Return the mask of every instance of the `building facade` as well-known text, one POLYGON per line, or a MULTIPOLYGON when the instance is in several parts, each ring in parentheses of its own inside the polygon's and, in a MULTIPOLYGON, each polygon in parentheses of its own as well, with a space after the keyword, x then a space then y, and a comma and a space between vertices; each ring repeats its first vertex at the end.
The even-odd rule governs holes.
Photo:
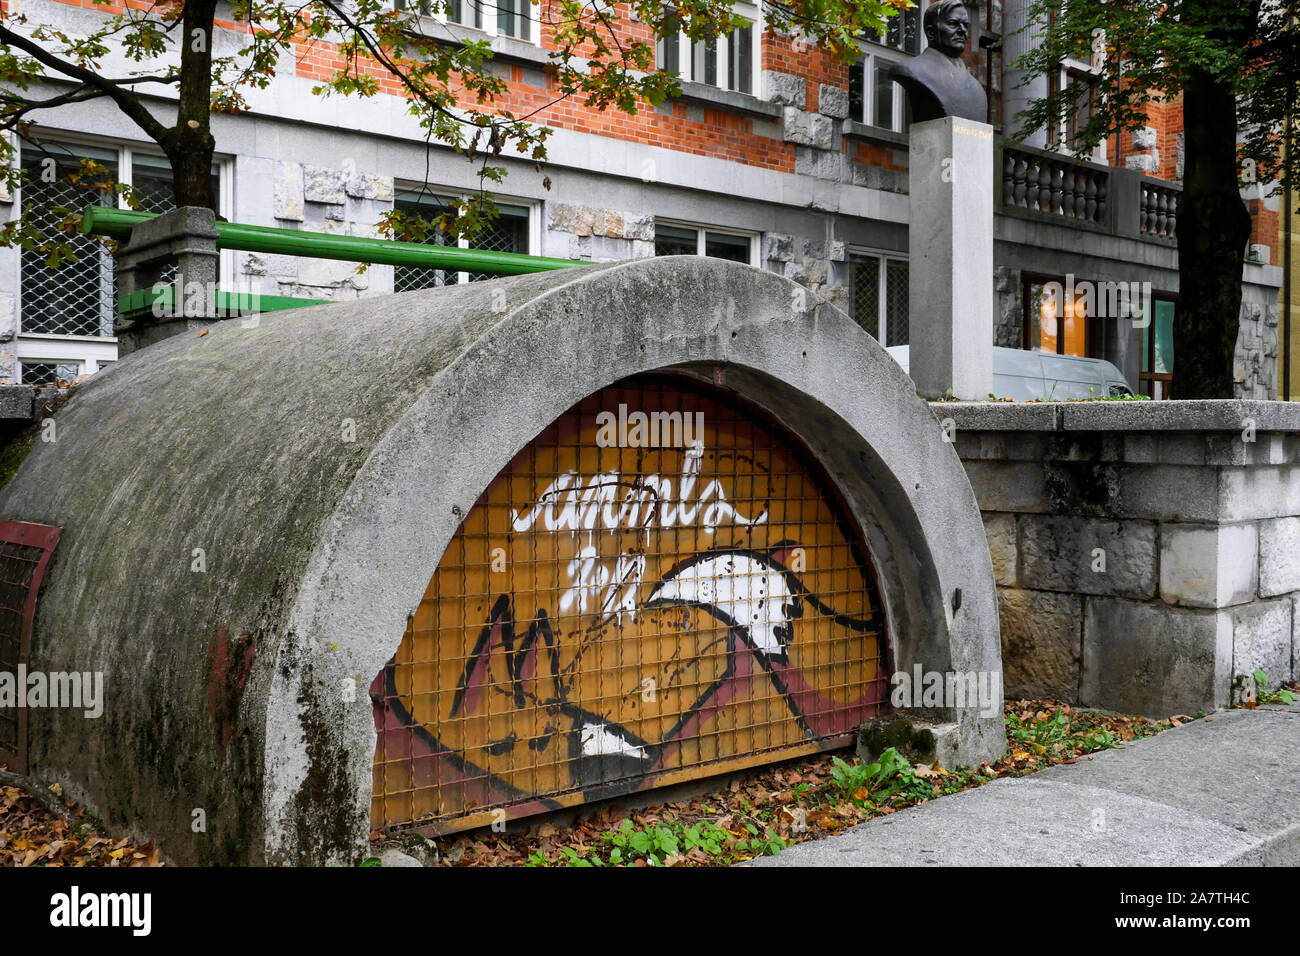
MULTIPOLYGON (((886 347, 908 343, 908 124, 906 103, 887 71, 924 48, 923 0, 895 20, 887 35, 861 40, 861 58, 848 65, 794 38, 763 32, 761 7, 737 0, 736 10, 751 23, 710 45, 673 37, 658 44, 659 66, 681 73, 682 96, 632 116, 557 99, 545 67, 554 35, 548 4, 456 2, 446 14, 424 17, 425 28, 448 41, 487 35, 495 52, 493 69, 511 84, 502 106, 553 128, 546 167, 506 160, 508 179, 495 190, 502 217, 473 242, 476 247, 596 261, 674 254, 700 254, 736 260, 792 278, 844 308, 886 347)), ((1082 165, 1041 138, 1017 145, 1000 137, 995 176, 995 344, 1109 358, 1137 391, 1169 398, 1178 291, 1176 217, 1180 172, 1176 103, 1153 110, 1151 127, 1113 140, 1082 165), (1141 304, 1125 299, 1112 314, 1045 299, 1043 290, 1058 282, 1067 289, 1142 289, 1141 304)), ((447 149, 430 149, 394 87, 370 100, 323 99, 310 92, 337 64, 332 46, 304 43, 268 89, 250 93, 248 112, 212 118, 219 156, 212 172, 220 216, 241 223, 373 237, 382 215, 393 208, 429 212, 478 187, 474 165, 447 149)), ((37 253, 0 249, 0 377, 34 383, 91 374, 115 359, 113 259, 98 241, 83 237, 78 262, 51 270, 37 253)), ((0 202, 0 217, 13 219, 20 210, 51 226, 88 195, 67 180, 85 156, 139 191, 146 210, 170 207, 169 170, 158 151, 115 110, 97 101, 67 106, 45 117, 21 155, 32 181, 0 202)), ((337 301, 477 279, 469 274, 224 251, 221 278, 229 289, 337 301)), ((1244 275, 1237 389, 1240 397, 1272 397, 1277 390, 1279 287, 1276 211, 1260 190, 1254 202, 1259 228, 1244 275)), ((1034 32, 1025 28, 1024 0, 969 3, 975 36, 1004 37, 1004 50, 971 47, 966 62, 990 93, 990 120, 1001 135, 1015 132, 1015 113, 1055 79, 1043 78, 1023 88, 1011 64, 1034 32)), ((30 0, 27 18, 73 30, 96 14, 64 0, 30 0)), ((1061 81, 1087 73, 1088 63, 1063 63, 1061 81)), ((218 49, 238 49, 237 31, 219 32, 218 49)))

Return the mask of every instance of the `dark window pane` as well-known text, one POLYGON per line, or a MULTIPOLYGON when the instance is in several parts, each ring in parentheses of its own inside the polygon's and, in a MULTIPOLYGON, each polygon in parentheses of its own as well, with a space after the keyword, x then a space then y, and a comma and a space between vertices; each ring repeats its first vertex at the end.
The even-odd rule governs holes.
POLYGON ((752 92, 752 74, 753 70, 752 51, 753 26, 746 26, 735 30, 732 35, 730 49, 730 67, 729 88, 748 94, 752 92))
POLYGON ((909 297, 909 270, 907 261, 890 259, 886 263, 886 333, 884 345, 889 346, 909 344, 909 312, 908 307, 909 297))
POLYGON ((698 41, 692 44, 693 56, 693 72, 692 81, 718 86, 718 74, 716 40, 711 39, 702 41, 698 41))
POLYGON ((875 256, 855 256, 850 264, 853 318, 873 337, 879 337, 880 270, 880 259, 875 256))
POLYGON ((1155 337, 1155 373, 1172 374, 1174 361, 1173 346, 1173 326, 1175 315, 1175 303, 1168 301, 1156 301, 1154 305, 1154 317, 1153 326, 1155 337))
POLYGON ((907 53, 915 55, 920 53, 920 39, 922 35, 921 22, 921 14, 920 3, 903 13, 900 18, 904 21, 903 26, 904 37, 903 48, 907 53))
POLYGON ((850 66, 849 77, 850 114, 852 120, 865 121, 864 109, 865 99, 865 77, 866 61, 860 61, 850 66))
MULTIPOLYGON (((527 254, 529 250, 529 207, 498 204, 498 217, 467 243, 470 249, 527 254)), ((394 291, 399 292, 455 284, 461 280, 457 270, 412 266, 396 266, 394 270, 394 291)), ((400 211, 434 221, 445 213, 456 214, 450 198, 412 192, 398 195, 394 206, 400 211)), ((440 246, 458 246, 457 238, 435 228, 426 231, 424 243, 440 246)), ((485 273, 468 273, 468 281, 476 281, 492 277, 485 273)))
POLYGON ((696 229, 656 224, 655 233, 655 256, 682 255, 695 255, 698 251, 698 233, 696 229))
MULTIPOLYGON (((498 204, 498 217, 487 227, 481 230, 469 243, 469 248, 500 252, 528 254, 529 211, 527 207, 510 206, 498 204)), ((482 273, 469 273, 469 281, 475 281, 492 277, 482 273)))
POLYGON ((680 38, 679 33, 673 33, 661 38, 657 41, 657 65, 663 71, 676 74, 680 72, 679 54, 680 38))
MULTIPOLYGON (((394 267, 394 292, 402 292, 453 284, 460 280, 456 271, 414 266, 399 266, 394 267)), ((450 209, 446 198, 414 193, 406 196, 399 194, 395 202, 395 207, 398 211, 427 220, 435 220, 450 209)), ((457 240, 438 229, 429 227, 423 240, 427 244, 440 246, 455 245, 457 240)))
POLYGON ((497 0, 497 29, 499 34, 525 40, 530 39, 530 33, 528 16, 531 3, 527 0, 497 0))
POLYGON ((711 257, 749 264, 750 260, 750 253, 751 241, 748 237, 706 232, 705 239, 705 254, 711 257))
POLYGON ((894 129, 894 84, 888 73, 892 64, 884 62, 876 61, 874 69, 874 125, 886 129, 894 129))

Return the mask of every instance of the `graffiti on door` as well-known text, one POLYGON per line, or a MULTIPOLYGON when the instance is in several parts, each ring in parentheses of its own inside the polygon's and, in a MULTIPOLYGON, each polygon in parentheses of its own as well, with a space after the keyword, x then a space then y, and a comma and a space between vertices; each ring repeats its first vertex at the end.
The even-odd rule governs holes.
POLYGON ((520 815, 695 776, 829 746, 882 707, 887 678, 885 622, 868 557, 824 479, 792 439, 745 405, 681 379, 642 376, 601 391, 571 409, 516 456, 470 510, 438 566, 396 654, 372 686, 378 732, 372 822, 377 826, 423 823, 447 831, 496 806, 520 815), (669 440, 638 440, 631 422, 694 422, 694 429, 663 429, 669 440), (618 410, 618 429, 604 429, 618 410))

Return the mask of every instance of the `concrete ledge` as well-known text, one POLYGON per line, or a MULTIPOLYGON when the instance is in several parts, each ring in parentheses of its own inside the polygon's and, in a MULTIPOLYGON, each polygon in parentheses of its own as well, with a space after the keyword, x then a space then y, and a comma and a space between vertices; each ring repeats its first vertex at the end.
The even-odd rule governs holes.
POLYGON ((680 82, 681 94, 675 101, 693 103, 732 112, 770 120, 783 117, 783 108, 782 104, 765 101, 749 94, 719 89, 705 84, 690 82, 680 82))
POLYGON ((936 402, 931 404, 937 416, 953 419, 959 429, 993 431, 1018 431, 1023 430, 1079 432, 1147 431, 1178 432, 1240 432, 1252 422, 1257 432, 1278 431, 1300 431, 1300 403, 1230 399, 1189 401, 1111 402, 936 402))
POLYGON ((841 130, 843 135, 850 138, 872 142, 881 145, 907 149, 909 144, 909 140, 907 134, 887 130, 851 119, 844 119, 841 123, 841 130))
POLYGON ((750 861, 750 866, 960 866, 964 865, 1055 866, 1183 866, 1297 865, 1300 853, 1300 713, 1263 709, 1256 711, 1234 711, 1081 759, 1077 764, 1054 767, 1027 778, 1004 778, 979 788, 873 820, 824 840, 800 844, 777 855, 750 861))

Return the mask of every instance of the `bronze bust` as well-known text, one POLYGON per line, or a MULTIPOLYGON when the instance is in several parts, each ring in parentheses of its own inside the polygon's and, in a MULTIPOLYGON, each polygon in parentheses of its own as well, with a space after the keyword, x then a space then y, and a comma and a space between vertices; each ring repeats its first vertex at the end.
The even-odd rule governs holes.
POLYGON ((926 9, 922 25, 929 45, 919 56, 895 66, 889 74, 907 93, 913 122, 921 122, 946 116, 952 116, 983 122, 987 120, 987 98, 983 87, 968 71, 960 59, 967 46, 971 30, 969 16, 961 0, 939 0, 926 9))

